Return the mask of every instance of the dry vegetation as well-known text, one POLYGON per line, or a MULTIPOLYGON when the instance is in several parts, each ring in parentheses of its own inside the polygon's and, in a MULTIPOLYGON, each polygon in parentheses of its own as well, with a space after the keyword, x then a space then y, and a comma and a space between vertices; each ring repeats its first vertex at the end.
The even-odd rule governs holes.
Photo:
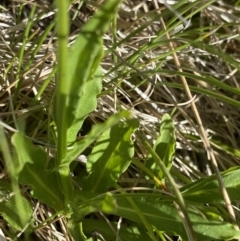
MULTIPOLYGON (((239 48, 239 19, 240 9, 236 1, 187 1, 175 9, 174 5, 168 5, 156 0, 146 1, 124 0, 120 7, 117 18, 113 20, 108 33, 104 36, 105 56, 102 63, 104 73, 103 90, 98 99, 98 108, 86 119, 81 135, 87 133, 91 125, 105 120, 111 115, 122 109, 129 109, 140 122, 142 131, 150 139, 155 139, 159 130, 159 124, 164 113, 171 114, 175 124, 177 139, 177 147, 174 162, 173 174, 178 172, 194 180, 205 175, 210 175, 214 173, 201 138, 200 129, 190 103, 195 102, 207 135, 211 143, 220 171, 240 164, 240 130, 239 105, 237 101, 240 101, 239 88, 240 81, 239 70, 240 53, 239 48), (183 87, 179 73, 181 67, 194 97, 190 100, 183 87), (177 67, 172 52, 176 54, 181 65, 177 67)), ((51 146, 53 142, 49 139, 48 128, 52 120, 51 107, 55 85, 56 46, 57 42, 54 23, 56 10, 52 1, 44 0, 34 1, 5 1, 0 10, 0 75, 1 85, 0 96, 1 124, 9 136, 20 128, 25 128, 25 132, 34 142, 46 146, 51 146)), ((69 46, 73 43, 81 30, 81 26, 90 18, 102 1, 75 1, 70 5, 71 26, 69 40, 69 46)), ((66 229, 66 219, 60 217, 36 229, 34 240, 55 240, 72 240, 66 229)), ((33 199, 32 202, 36 223, 40 224, 52 214, 52 210, 33 199)), ((133 167, 126 175, 125 187, 141 186, 141 179, 135 181, 132 174, 138 170, 133 167)), ((138 140, 136 158, 143 158, 146 154, 138 140)), ((1 228, 4 234, 8 234, 8 224, 1 218, 1 228)), ((3 161, 1 178, 8 179, 3 161)))

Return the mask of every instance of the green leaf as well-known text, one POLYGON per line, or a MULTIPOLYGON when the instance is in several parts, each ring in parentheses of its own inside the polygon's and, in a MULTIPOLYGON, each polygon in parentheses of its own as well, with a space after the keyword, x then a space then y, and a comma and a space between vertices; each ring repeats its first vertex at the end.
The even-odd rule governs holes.
POLYGON ((19 211, 16 206, 16 200, 12 197, 2 202, 0 202, 0 212, 4 219, 8 222, 10 226, 20 231, 21 230, 29 223, 30 223, 30 228, 32 225, 31 217, 32 213, 32 209, 29 203, 24 197, 20 196, 17 198, 21 197, 21 204, 23 208, 24 216, 21 217, 21 220, 19 216, 19 211))
POLYGON ((102 203, 100 204, 102 205, 101 210, 103 210, 103 212, 108 213, 112 213, 116 208, 116 204, 115 200, 112 195, 112 194, 108 192, 105 196, 105 197, 102 203))
MULTIPOLYGON (((148 223, 155 227, 157 230, 165 232, 169 234, 175 234, 180 235, 183 240, 188 240, 186 232, 179 214, 172 201, 168 201, 157 198, 148 198, 148 194, 145 193, 131 194, 131 198, 141 211, 148 223)), ((240 238, 240 231, 236 231, 233 226, 229 223, 209 218, 194 208, 188 208, 188 213, 194 230, 198 239, 206 241, 211 240, 232 240, 230 239, 240 238)), ((125 218, 134 222, 141 223, 140 217, 130 204, 125 196, 115 194, 113 197, 117 205, 112 214, 125 218)), ((100 204, 104 198, 104 195, 99 196, 98 194, 92 194, 80 192, 75 197, 75 204, 77 208, 75 212, 75 216, 79 212, 81 213, 82 207, 95 207, 96 212, 96 207, 101 208, 100 204)))
MULTIPOLYGON (((203 203, 224 203, 224 201, 217 179, 215 175, 211 175, 213 176, 202 178, 196 181, 181 188, 180 190, 185 200, 194 201, 194 202, 203 203)), ((222 178, 225 186, 227 190, 229 196, 232 201, 240 199, 240 194, 239 190, 240 186, 240 167, 233 167, 221 173, 222 178)))
POLYGON ((115 199, 111 193, 107 193, 101 196, 100 200, 101 201, 92 203, 91 200, 95 198, 98 194, 86 191, 76 191, 73 199, 71 203, 71 206, 73 211, 71 219, 73 223, 77 223, 81 221, 87 215, 93 212, 102 211, 106 212, 107 213, 111 213, 115 211, 116 207, 116 203, 115 199), (77 204, 78 204, 81 203, 81 208, 79 209, 77 204))
POLYGON ((18 201, 21 202, 21 205, 23 209, 21 212, 17 208, 16 202, 16 198, 13 196, 11 196, 11 187, 10 183, 5 182, 7 181, 0 180, 0 209, 0 213, 3 217, 9 224, 12 227, 18 230, 22 230, 25 226, 26 224, 30 223, 30 228, 32 227, 32 223, 31 219, 32 213, 33 212, 31 206, 27 200, 22 196, 18 194, 18 201), (24 213, 24 216, 23 214, 20 218, 20 213, 24 213))
POLYGON ((87 165, 87 169, 90 174, 86 179, 83 184, 83 190, 90 190, 94 192, 99 191, 106 191, 108 187, 110 187, 117 181, 119 177, 128 167, 134 154, 134 146, 132 141, 131 136, 138 126, 138 120, 132 119, 119 124, 114 126, 103 133, 97 141, 93 149, 91 154, 88 158, 87 165))
POLYGON ((11 192, 11 184, 1 179, 0 182, 0 202, 3 200, 7 199, 9 196, 11 192))
POLYGON ((221 221, 223 221, 223 216, 219 209, 213 206, 208 206, 201 204, 196 204, 195 202, 194 207, 192 204, 191 207, 195 209, 197 209, 195 210, 200 212, 198 213, 206 217, 210 220, 221 221))
POLYGON ((62 207, 62 197, 59 190, 58 186, 59 186, 57 179, 57 172, 50 171, 46 170, 45 166, 47 159, 47 155, 45 151, 41 147, 33 145, 30 140, 25 137, 22 133, 18 132, 13 135, 12 140, 18 158, 18 162, 16 165, 16 172, 18 176, 18 181, 22 184, 27 185, 32 187, 32 195, 55 209, 56 210, 60 210, 62 207))
MULTIPOLYGON (((85 234, 89 236, 95 231, 99 232, 105 239, 106 240, 116 240, 116 233, 118 228, 116 223, 112 222, 111 221, 111 226, 114 230, 111 229, 109 224, 104 221, 100 220, 92 219, 84 219, 82 222, 83 229, 85 234)), ((142 241, 146 241, 150 240, 149 236, 147 235, 145 230, 134 226, 126 227, 123 222, 119 230, 119 238, 123 241, 135 240, 142 241)))
MULTIPOLYGON (((172 165, 172 160, 175 153, 175 147, 176 139, 173 121, 172 120, 169 114, 165 114, 162 118, 160 130, 160 134, 155 143, 153 148, 163 162, 166 168, 167 166, 168 170, 170 170, 172 165)), ((154 160, 150 154, 148 157, 148 162, 147 160, 146 166, 159 176, 160 180, 165 178, 165 174, 163 172, 159 167, 159 166, 154 160)))
POLYGON ((81 127, 83 119, 85 116, 96 108, 96 97, 101 89, 101 82, 102 72, 100 66, 99 66, 103 56, 103 45, 102 40, 103 34, 107 31, 110 18, 116 13, 118 5, 121 2, 118 0, 106 2, 86 24, 82 27, 81 32, 77 39, 71 48, 67 62, 69 75, 67 81, 69 81, 69 94, 67 104, 67 114, 66 112, 68 130, 68 141, 74 141, 78 131, 81 127))
MULTIPOLYGON (((148 221, 158 229, 164 231, 172 233, 173 232, 179 234, 183 239, 188 240, 181 220, 177 212, 171 203, 161 203, 148 200, 144 199, 140 200, 135 200, 134 200, 142 211, 148 221)), ((231 224, 225 222, 219 221, 208 220, 200 214, 194 210, 188 209, 189 216, 195 232, 199 240, 225 239, 224 240, 240 237, 240 232, 235 230, 231 224)), ((126 209, 128 203, 123 198, 121 201, 117 200, 118 204, 121 205, 116 213, 120 216, 126 217, 128 216, 130 220, 137 220, 137 215, 131 211, 129 213, 126 209)))
MULTIPOLYGON (((81 127, 85 116, 96 108, 96 97, 101 89, 101 77, 102 73, 100 65, 103 55, 103 35, 107 30, 111 17, 116 12, 119 2, 121 1, 115 0, 105 2, 92 18, 82 27, 81 32, 68 54, 66 47, 67 29, 64 27, 65 32, 58 29, 59 35, 62 31, 62 37, 58 39, 59 46, 62 45, 62 52, 60 47, 59 49, 58 64, 58 77, 57 88, 54 105, 54 117, 57 127, 58 138, 57 143, 58 148, 57 153, 56 166, 58 167, 61 181, 61 186, 63 190, 65 207, 67 206, 73 195, 73 187, 71 181, 70 170, 68 165, 66 165, 66 159, 68 142, 72 142, 76 141, 77 133, 81 127), (64 62, 66 62, 66 68, 64 62)), ((66 21, 68 20, 66 14, 67 9, 61 9, 62 4, 60 4, 59 11, 61 10, 64 16, 66 21)))
POLYGON ((87 237, 85 236, 83 232, 82 223, 76 223, 71 220, 71 219, 67 222, 68 228, 68 229, 70 232, 73 238, 73 240, 82 241, 86 241, 87 239, 87 237))
MULTIPOLYGON (((81 92, 78 97, 75 101, 76 101, 75 105, 77 105, 77 107, 74 113, 75 114, 75 118, 71 125, 68 129, 67 138, 68 143, 71 142, 75 141, 77 134, 80 129, 82 125, 84 120, 88 114, 95 110, 97 106, 97 96, 100 92, 102 87, 101 81, 102 83, 102 71, 100 65, 93 77, 84 84, 81 89, 81 92)), ((73 102, 71 105, 74 106, 73 102)))
POLYGON ((73 161, 88 147, 105 131, 115 125, 123 118, 129 118, 131 113, 125 110, 111 116, 108 120, 103 123, 97 124, 93 126, 91 131, 84 138, 79 141, 75 142, 73 146, 69 148, 66 157, 63 159, 60 167, 63 166, 69 167, 72 161, 73 161))

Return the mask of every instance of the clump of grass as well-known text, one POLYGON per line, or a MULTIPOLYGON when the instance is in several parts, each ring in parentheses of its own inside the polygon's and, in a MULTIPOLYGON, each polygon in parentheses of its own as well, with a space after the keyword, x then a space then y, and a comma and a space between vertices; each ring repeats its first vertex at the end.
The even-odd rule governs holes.
POLYGON ((191 240, 228 240, 240 237, 236 223, 239 219, 238 205, 239 169, 239 135, 239 75, 238 26, 239 2, 221 1, 180 1, 172 5, 166 1, 121 1, 107 1, 106 5, 100 1, 62 1, 39 0, 30 2, 18 1, 6 1, 0 10, 1 48, 2 55, 0 59, 1 79, 0 105, 1 111, 1 178, 0 186, 3 190, 0 212, 2 216, 2 236, 7 239, 72 240, 174 240, 176 236, 191 240), (227 192, 224 199, 218 181, 222 179, 227 192), (218 169, 210 161, 215 157, 218 169), (233 204, 226 202, 228 196, 233 204))

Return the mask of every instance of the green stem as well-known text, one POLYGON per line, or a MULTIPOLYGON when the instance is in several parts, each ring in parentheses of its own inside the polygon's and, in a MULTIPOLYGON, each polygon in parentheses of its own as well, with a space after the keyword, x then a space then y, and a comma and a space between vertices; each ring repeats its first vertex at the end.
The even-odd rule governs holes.
POLYGON ((69 23, 69 18, 67 10, 69 6, 68 0, 56 0, 56 5, 58 10, 57 15, 57 28, 58 46, 57 53, 58 69, 56 89, 56 120, 58 136, 58 140, 57 147, 58 145, 57 156, 57 167, 61 162, 61 160, 65 157, 67 148, 67 127, 66 118, 67 98, 69 90, 69 86, 67 82, 67 67, 66 63, 68 55, 68 50, 67 45, 68 47, 69 23))
POLYGON ((70 178, 69 166, 64 166, 60 167, 66 155, 67 151, 67 118, 68 98, 70 90, 70 85, 68 76, 69 74, 67 62, 68 60, 68 46, 69 24, 69 18, 68 14, 69 0, 56 0, 57 11, 57 33, 58 41, 57 62, 58 60, 56 91, 55 115, 56 121, 58 138, 57 136, 57 155, 56 166, 58 170, 60 176, 61 182, 61 187, 65 196, 64 204, 67 208, 72 195, 72 187, 70 178))

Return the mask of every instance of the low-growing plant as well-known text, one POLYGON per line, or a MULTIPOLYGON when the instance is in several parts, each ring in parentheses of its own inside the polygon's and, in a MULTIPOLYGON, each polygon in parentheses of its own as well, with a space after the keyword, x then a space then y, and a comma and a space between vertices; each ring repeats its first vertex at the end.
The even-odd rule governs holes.
MULTIPOLYGON (((0 180, 1 193, 0 212, 9 225, 9 235, 13 241, 24 236, 24 240, 31 240, 32 234, 59 219, 64 220, 67 229, 64 234, 67 240, 168 240, 178 236, 180 240, 225 240, 240 239, 240 232, 237 228, 237 222, 233 220, 224 207, 225 203, 217 175, 203 176, 194 181, 178 172, 173 165, 177 141, 175 125, 173 118, 176 109, 161 115, 159 129, 154 138, 148 138, 139 121, 131 110, 127 110, 122 107, 116 108, 116 112, 106 120, 92 125, 91 130, 79 136, 79 130, 84 128, 85 120, 97 108, 97 98, 107 91, 114 92, 114 88, 103 89, 103 71, 101 63, 104 56, 103 37, 111 25, 112 29, 121 0, 108 0, 103 4, 81 29, 74 43, 69 47, 68 35, 69 31, 68 1, 56 0, 57 12, 57 65, 53 71, 56 75, 56 89, 51 100, 48 112, 51 117, 47 128, 51 145, 46 146, 33 140, 25 132, 24 121, 15 121, 19 129, 11 136, 0 126, 0 145, 9 178, 0 180), (34 220, 35 215, 32 206, 34 200, 40 205, 46 205, 51 215, 41 223, 34 220), (121 182, 128 179, 131 174, 137 185, 129 185, 121 182), (144 179, 145 185, 138 184, 139 179, 144 179)), ((220 173, 231 202, 240 200, 240 168, 236 166, 220 173)), ((190 86, 190 90, 218 98, 225 103, 240 106, 239 101, 219 94, 211 90, 190 86)), ((239 95, 239 91, 210 77, 207 79, 198 75, 199 80, 239 95)), ((133 65, 136 58, 148 48, 152 48, 156 39, 125 60, 129 65, 133 65)), ((161 69, 162 74, 174 74, 194 79, 193 74, 179 70, 169 71, 161 69)), ((181 83, 159 82, 166 87, 183 88, 181 83)), ((115 49, 122 44, 115 42, 110 50, 114 54, 115 49)), ((187 138, 200 140, 199 136, 189 133, 187 138)), ((183 7, 182 14, 190 8, 194 9, 194 2, 189 6, 183 7)), ((123 78, 127 70, 127 64, 118 77, 123 78)), ((181 8, 185 1, 179 1, 175 8, 181 8)), ((39 92, 33 104, 37 103, 39 97, 44 89, 39 92)), ((51 25, 44 34, 43 39, 54 25, 51 25)), ((124 85, 120 80, 116 80, 116 86, 124 85)), ((144 73, 143 78, 149 79, 149 73, 144 73)), ((216 145, 220 144, 216 140, 211 141, 216 145)), ((132 84, 136 78, 131 75, 132 84)), ((140 82, 130 87, 134 89, 140 82)), ((21 82, 16 90, 20 91, 21 82)), ((32 8, 32 17, 36 9, 32 8)), ((169 31, 172 31, 171 26, 169 21, 169 31)), ((164 30, 159 36, 164 36, 164 30)), ((197 42, 190 44, 201 45, 197 42)), ((192 16, 185 16, 186 20, 192 16)))

